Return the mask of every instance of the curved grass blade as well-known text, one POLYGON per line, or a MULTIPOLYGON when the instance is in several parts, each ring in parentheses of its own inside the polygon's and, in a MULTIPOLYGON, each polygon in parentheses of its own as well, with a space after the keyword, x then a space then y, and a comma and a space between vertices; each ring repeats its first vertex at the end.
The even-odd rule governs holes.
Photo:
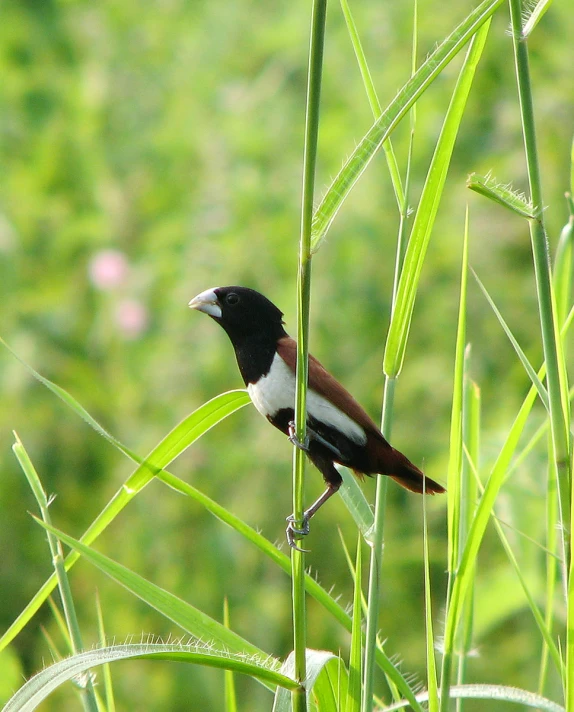
MULTIPOLYGON (((292 574, 290 558, 254 529, 216 502, 186 482, 163 469, 156 477, 173 489, 191 498, 256 546, 288 575, 292 574)), ((305 574, 306 591, 350 633, 352 628, 351 618, 344 608, 310 575, 305 574)), ((404 676, 382 649, 377 649, 376 662, 403 697, 409 699, 414 710, 422 712, 421 706, 416 702, 414 694, 404 676)), ((49 579, 40 590, 21 615, 5 634, 6 644, 19 632, 49 594, 53 587, 52 579, 49 579)), ((75 551, 66 557, 70 567, 80 557, 75 551)))
MULTIPOLYGON (((535 28, 549 8, 552 0, 539 0, 534 8, 530 13, 530 16, 522 28, 521 40, 526 40, 535 28)), ((524 10, 529 13, 529 6, 525 4, 524 10)))
POLYGON ((63 683, 86 674, 93 667, 122 660, 137 659, 163 660, 196 664, 230 670, 252 676, 270 687, 280 686, 292 690, 298 687, 297 683, 277 670, 278 661, 268 656, 261 658, 222 651, 216 651, 204 644, 186 644, 141 643, 114 646, 83 652, 61 661, 43 670, 31 679, 11 698, 3 709, 3 712, 31 712, 53 691, 63 683))
POLYGON ((467 178, 467 187, 477 193, 510 210, 521 217, 528 219, 536 219, 538 215, 539 211, 525 195, 512 189, 511 184, 502 184, 498 182, 489 174, 483 176, 473 173, 467 178))
MULTIPOLYGON (((262 535, 219 504, 211 499, 188 483, 183 481, 165 470, 158 475, 158 479, 168 484, 171 488, 184 494, 197 501, 215 516, 239 533, 256 546, 282 569, 286 574, 291 575, 291 565, 290 558, 281 551, 262 535)), ((305 589, 321 605, 350 633, 352 629, 352 621, 350 616, 342 606, 310 575, 305 574, 305 589)), ((408 698, 415 712, 423 712, 422 707, 416 702, 414 694, 409 684, 401 672, 381 648, 377 648, 375 657, 377 665, 382 669, 387 676, 390 684, 394 685, 404 697, 408 698)))
POLYGON ((0 342, 28 371, 32 376, 64 402, 69 407, 82 419, 100 435, 131 459, 140 462, 139 458, 135 453, 125 446, 96 421, 75 398, 64 389, 43 376, 24 360, 0 337, 0 342))
POLYGON ((250 643, 227 627, 180 598, 147 580, 115 561, 52 526, 35 518, 42 526, 108 576, 191 635, 199 639, 220 644, 233 653, 266 657, 266 653, 250 643))
POLYGON ((484 285, 474 270, 472 270, 473 275, 478 285, 504 330, 526 371, 537 391, 541 400, 548 412, 549 409, 548 392, 538 377, 535 370, 510 329, 484 285))
POLYGON ((342 701, 346 698, 348 683, 348 673, 341 658, 337 657, 328 661, 322 670, 314 686, 313 691, 314 696, 317 702, 317 709, 321 712, 339 712, 342 708, 342 701))
MULTIPOLYGON (((306 648, 306 673, 305 686, 307 699, 307 703, 317 679, 323 669, 328 662, 336 657, 332 652, 316 650, 306 648)), ((273 708, 273 712, 291 712, 292 708, 291 696, 286 687, 282 686, 277 688, 273 708)), ((281 667, 280 672, 290 680, 292 680, 295 674, 295 655, 292 651, 281 667)))
POLYGON ((437 48, 405 84, 397 95, 363 138, 351 155, 325 194, 313 217, 313 232, 311 246, 313 253, 318 250, 336 215, 349 193, 379 149, 409 110, 434 80, 458 53, 469 40, 489 19, 504 0, 485 0, 473 10, 437 48))
MULTIPOLYGON (((85 544, 91 544, 114 518, 152 477, 152 461, 156 477, 172 488, 183 493, 197 501, 209 511, 257 546, 290 576, 291 570, 290 559, 261 535, 223 507, 196 489, 165 470, 158 469, 165 458, 164 468, 168 464, 167 453, 175 454, 170 437, 174 432, 174 439, 182 443, 186 441, 181 435, 186 425, 194 429, 197 438, 218 422, 249 402, 249 397, 245 391, 230 391, 213 399, 199 408, 164 438, 145 460, 134 455, 135 461, 143 463, 128 479, 84 534, 80 541, 85 544), (203 427, 196 428, 195 419, 205 421, 203 427)), ((25 626, 48 597, 56 585, 56 579, 53 574, 44 584, 22 612, 0 639, 0 650, 7 646, 25 626)), ((352 623, 350 616, 308 573, 305 578, 306 590, 337 620, 350 632, 352 623)), ((404 697, 409 699, 414 710, 422 712, 421 706, 416 702, 413 691, 400 671, 380 647, 376 653, 376 662, 404 697)), ((80 556, 72 551, 66 558, 66 569, 70 569, 80 556)), ((48 384, 47 380, 40 376, 39 381, 48 384)), ((128 448, 119 448, 129 456, 128 448)), ((33 369, 23 362, 24 366, 33 373, 33 369)))
MULTIPOLYGON (((355 54, 365 89, 374 118, 378 119, 382 112, 382 108, 380 104, 355 22, 347 0, 340 0, 341 7, 355 54)), ((385 154, 393 188, 400 213, 405 209, 405 195, 395 154, 389 138, 381 144, 385 154)))
MULTIPOLYGON (((482 699, 511 702, 531 708, 536 708, 545 712, 566 712, 565 708, 546 698, 526 690, 507 686, 483 684, 454 685, 449 692, 452 699, 467 699, 478 700, 482 699)), ((408 707, 409 702, 405 700, 385 708, 385 712, 393 712, 408 707)), ((421 703, 428 701, 430 694, 426 691, 416 695, 417 701, 421 703)))
MULTIPOLYGON (((223 419, 251 401, 246 391, 231 391, 218 396, 201 406, 172 430, 144 460, 122 446, 119 449, 140 464, 116 493, 82 536, 81 541, 89 545, 100 535, 122 510, 145 485, 177 456, 202 435, 223 419)), ((53 574, 39 590, 14 622, 6 631, 0 639, 0 650, 7 646, 29 621, 49 595, 56 585, 56 578, 53 574)), ((78 555, 73 552, 65 558, 66 571, 77 561, 78 555)))

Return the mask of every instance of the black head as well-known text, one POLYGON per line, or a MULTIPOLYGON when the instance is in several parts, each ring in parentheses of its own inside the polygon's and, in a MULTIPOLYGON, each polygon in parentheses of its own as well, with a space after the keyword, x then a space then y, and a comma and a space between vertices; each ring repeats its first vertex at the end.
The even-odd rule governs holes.
POLYGON ((286 334, 283 328, 282 312, 269 300, 257 291, 242 286, 230 286, 210 289, 203 292, 189 302, 190 307, 206 313, 222 326, 236 346, 247 340, 254 340, 275 341, 286 334))

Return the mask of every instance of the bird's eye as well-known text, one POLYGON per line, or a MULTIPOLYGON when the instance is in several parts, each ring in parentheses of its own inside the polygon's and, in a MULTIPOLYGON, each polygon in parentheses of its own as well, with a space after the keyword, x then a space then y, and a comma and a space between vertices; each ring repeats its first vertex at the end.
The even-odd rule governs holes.
POLYGON ((226 302, 227 304, 232 306, 237 304, 240 300, 239 296, 235 293, 229 293, 226 297, 226 302))

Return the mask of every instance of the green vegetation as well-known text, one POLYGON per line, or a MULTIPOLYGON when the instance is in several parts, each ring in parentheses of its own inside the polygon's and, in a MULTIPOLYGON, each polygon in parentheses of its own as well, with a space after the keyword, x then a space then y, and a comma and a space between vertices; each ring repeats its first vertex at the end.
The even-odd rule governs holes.
MULTIPOLYGON (((318 141, 314 134, 319 84, 311 86, 309 124, 305 123, 311 3, 110 2, 6 0, 0 25, 0 297, 2 301, 0 540, 0 703, 27 710, 49 692, 40 709, 274 710, 306 709, 299 678, 307 670, 312 709, 371 712, 377 700, 402 708, 501 712, 518 706, 574 711, 574 581, 570 570, 572 443, 571 338, 574 219, 574 186, 572 53, 574 14, 565 2, 523 8, 519 0, 330 3, 327 10, 318 141), (190 298, 207 287, 225 284, 252 285, 283 308, 287 325, 380 421, 391 440, 430 476, 448 485, 448 495, 422 499, 378 478, 359 487, 346 472, 344 488, 313 521, 305 555, 287 550, 284 517, 308 503, 324 487, 319 475, 303 458, 248 405, 227 339, 219 328, 186 309, 190 298), (23 688, 21 679, 76 651, 23 688), (81 674, 83 685, 58 684, 81 674), (301 197, 304 145, 307 169, 301 197)), ((306 393, 301 382, 298 403, 300 417, 306 393)))

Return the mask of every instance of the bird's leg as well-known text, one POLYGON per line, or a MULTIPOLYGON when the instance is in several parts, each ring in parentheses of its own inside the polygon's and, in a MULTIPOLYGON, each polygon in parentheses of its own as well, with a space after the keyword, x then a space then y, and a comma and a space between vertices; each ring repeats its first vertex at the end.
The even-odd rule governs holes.
POLYGON ((333 484, 329 483, 325 491, 303 514, 300 527, 295 526, 295 519, 294 515, 287 516, 288 525, 286 529, 286 535, 289 546, 294 549, 304 552, 309 551, 300 548, 296 545, 295 540, 307 535, 310 530, 309 522, 323 504, 339 490, 341 482, 333 484))
POLYGON ((302 443, 298 438, 296 434, 296 426, 295 421, 290 421, 288 425, 288 437, 291 443, 299 449, 303 450, 305 452, 309 452, 309 434, 306 435, 305 442, 302 443))
POLYGON ((297 437, 296 432, 295 421, 290 421, 288 425, 288 437, 292 444, 307 453, 309 452, 309 444, 311 439, 324 447, 331 452, 338 462, 340 460, 344 461, 344 457, 339 449, 319 434, 307 424, 305 443, 301 443, 297 437))

